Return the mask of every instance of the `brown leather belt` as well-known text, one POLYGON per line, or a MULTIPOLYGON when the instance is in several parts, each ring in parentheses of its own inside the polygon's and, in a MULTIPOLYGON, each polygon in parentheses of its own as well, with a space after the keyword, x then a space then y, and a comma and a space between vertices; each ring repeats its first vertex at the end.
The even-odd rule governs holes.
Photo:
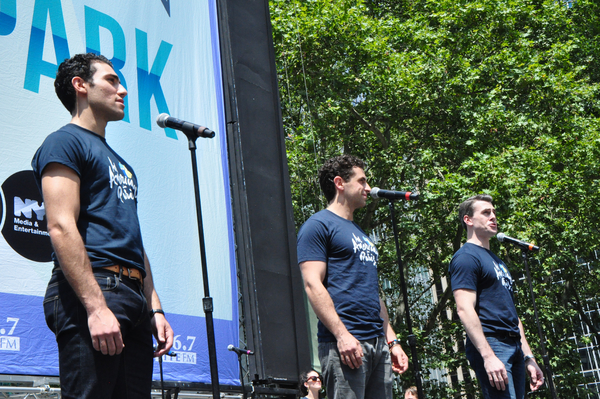
POLYGON ((134 280, 139 280, 143 287, 143 277, 141 271, 135 268, 126 268, 118 265, 109 266, 103 267, 100 269, 108 270, 116 274, 120 274, 134 280))
MULTIPOLYGON (((117 265, 112 265, 114 266, 109 266, 98 268, 110 271, 118 275, 122 271, 121 275, 125 276, 133 280, 139 280, 143 287, 143 277, 141 271, 135 268, 127 268, 117 265)), ((61 268, 57 266, 56 270, 61 270, 61 268)))

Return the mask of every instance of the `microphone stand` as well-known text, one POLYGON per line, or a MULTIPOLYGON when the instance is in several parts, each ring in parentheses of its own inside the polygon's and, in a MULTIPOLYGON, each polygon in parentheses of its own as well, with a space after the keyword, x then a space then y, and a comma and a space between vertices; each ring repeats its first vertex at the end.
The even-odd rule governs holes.
POLYGON ((240 372, 240 379, 242 391, 242 399, 246 399, 247 397, 246 391, 244 383, 243 375, 242 360, 242 353, 238 353, 236 352, 238 359, 239 366, 240 372))
POLYGON ((161 398, 164 399, 165 399, 164 379, 163 374, 163 356, 160 356, 158 360, 159 361, 159 365, 161 384, 161 398))
MULTIPOLYGON (((166 356, 173 356, 175 355, 167 354, 159 357, 158 359, 160 371, 161 385, 161 399, 165 399, 165 389, 164 385, 163 366, 163 357, 166 356)), ((180 387, 174 387, 167 392, 166 399, 171 399, 171 394, 174 393, 175 395, 175 399, 177 399, 179 391, 180 391, 180 387)))
POLYGON ((190 135, 186 134, 188 140, 191 156, 195 195, 196 208, 199 238, 202 271, 204 292, 203 307, 205 315, 207 335, 211 380, 213 399, 220 399, 219 380, 217 362, 213 314, 213 303, 209 293, 208 273, 206 261, 205 244, 203 229, 199 181, 198 175, 196 153, 196 140, 198 136, 194 134, 190 135))
POLYGON ((527 254, 528 250, 524 249, 521 249, 522 256, 526 271, 527 278, 534 311, 535 320, 537 327, 540 340, 540 346, 542 354, 543 361, 546 373, 548 385, 553 399, 557 399, 557 395, 553 381, 553 372, 550 365, 549 358, 545 346, 545 338, 541 326, 539 319, 537 308, 535 301, 535 297, 531 278, 530 271, 528 264, 527 254))
POLYGON ((425 398, 422 385, 421 372, 417 352, 417 340, 415 335, 413 334, 412 323, 410 315, 409 302, 408 297, 407 288, 404 276, 404 269, 400 253, 398 234, 394 209, 394 201, 390 200, 389 205, 393 229, 397 259, 397 263, 400 274, 400 280, 405 308, 406 323, 409 335, 408 336, 408 340, 411 351, 411 355, 413 363, 413 371, 419 399, 423 399, 425 398))

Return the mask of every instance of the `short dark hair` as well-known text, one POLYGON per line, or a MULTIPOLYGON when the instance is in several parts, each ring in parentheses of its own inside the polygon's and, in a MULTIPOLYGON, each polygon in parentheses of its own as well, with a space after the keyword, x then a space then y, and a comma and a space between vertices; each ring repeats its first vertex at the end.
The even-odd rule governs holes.
POLYGON ((109 65, 114 69, 112 63, 104 56, 93 53, 87 53, 85 54, 77 54, 70 58, 63 61, 58 68, 54 84, 56 93, 58 97, 67 110, 72 113, 75 107, 76 99, 76 95, 75 90, 72 84, 73 77, 79 77, 88 83, 97 69, 93 65, 94 62, 101 62, 109 65))
POLYGON ((308 374, 312 372, 313 372, 317 373, 322 383, 323 383, 323 378, 321 374, 317 371, 313 369, 311 369, 304 372, 300 375, 299 389, 303 396, 307 396, 308 394, 308 390, 306 386, 303 384, 307 383, 308 379, 308 374))
POLYGON ((491 195, 485 194, 479 194, 469 198, 460 204, 459 209, 459 220, 463 228, 466 230, 467 227, 464 221, 464 216, 466 215, 472 218, 474 210, 473 206, 476 201, 485 201, 493 204, 493 199, 491 195))
POLYGON ((418 391, 416 387, 417 386, 409 386, 411 387, 407 388, 404 394, 405 396, 407 393, 411 393, 411 394, 416 396, 418 395, 418 391))
POLYGON ((328 203, 332 201, 335 198, 336 190, 333 180, 336 176, 340 176, 346 183, 354 174, 353 167, 364 169, 366 164, 360 159, 351 155, 341 155, 327 160, 319 170, 318 176, 320 185, 328 203))

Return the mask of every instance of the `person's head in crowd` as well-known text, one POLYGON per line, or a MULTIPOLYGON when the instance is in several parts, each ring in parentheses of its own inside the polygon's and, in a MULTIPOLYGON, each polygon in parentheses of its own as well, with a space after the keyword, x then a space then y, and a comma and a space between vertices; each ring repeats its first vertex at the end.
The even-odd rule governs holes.
POLYGON ((299 389, 303 396, 312 399, 319 399, 319 392, 321 391, 323 378, 321 374, 312 368, 311 370, 305 372, 300 375, 299 389))
POLYGON ((418 398, 418 394, 417 389, 415 386, 410 386, 412 387, 407 388, 404 395, 404 399, 416 399, 418 398))

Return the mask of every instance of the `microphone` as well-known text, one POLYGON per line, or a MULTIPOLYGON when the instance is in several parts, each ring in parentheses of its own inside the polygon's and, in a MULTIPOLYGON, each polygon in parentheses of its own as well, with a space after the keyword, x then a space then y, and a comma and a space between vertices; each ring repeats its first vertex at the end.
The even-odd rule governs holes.
POLYGON ((370 192, 371 197, 376 198, 374 199, 380 198, 384 198, 392 200, 400 199, 407 200, 416 200, 419 198, 419 194, 410 192, 398 191, 383 190, 377 187, 373 187, 370 192))
POLYGON ((503 233, 498 233, 496 237, 501 242, 505 242, 513 244, 524 250, 534 251, 538 251, 540 249, 539 247, 529 243, 513 238, 507 236, 503 233))
POLYGON ((238 354, 239 355, 254 355, 254 352, 246 349, 246 350, 236 347, 231 344, 226 348, 230 351, 232 351, 238 354))
POLYGON ((212 138, 215 136, 215 132, 206 127, 197 125, 192 123, 180 120, 176 118, 172 117, 165 113, 163 113, 158 116, 156 121, 158 126, 162 128, 167 128, 167 127, 182 131, 186 136, 194 138, 199 137, 208 138, 212 138))

